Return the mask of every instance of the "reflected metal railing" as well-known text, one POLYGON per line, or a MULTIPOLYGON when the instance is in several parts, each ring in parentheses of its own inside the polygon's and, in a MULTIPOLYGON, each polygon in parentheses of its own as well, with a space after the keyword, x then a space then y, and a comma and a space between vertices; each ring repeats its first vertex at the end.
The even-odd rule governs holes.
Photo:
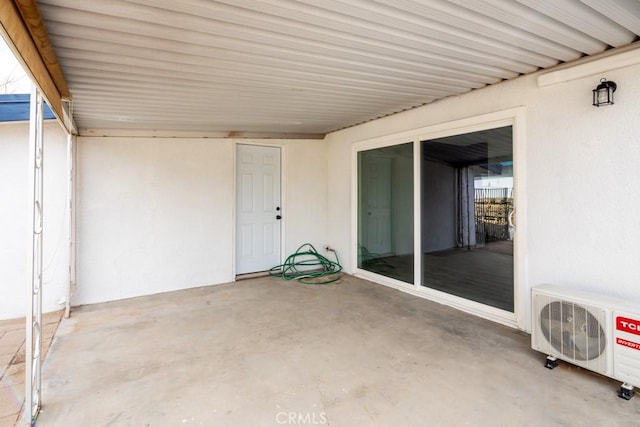
POLYGON ((509 214, 513 211, 514 207, 513 188, 479 188, 475 190, 474 202, 475 201, 474 213, 476 232, 476 242, 488 242, 506 240, 510 240, 509 223, 509 214))

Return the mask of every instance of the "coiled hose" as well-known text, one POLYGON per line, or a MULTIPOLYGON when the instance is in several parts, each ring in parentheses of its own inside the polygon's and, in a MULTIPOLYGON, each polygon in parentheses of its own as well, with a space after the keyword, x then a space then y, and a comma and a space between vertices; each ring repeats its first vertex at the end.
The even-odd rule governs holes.
POLYGON ((297 280, 301 283, 315 285, 319 285, 331 283, 338 280, 343 267, 340 265, 337 253, 333 250, 330 250, 335 254, 336 262, 332 261, 322 255, 309 243, 305 243, 298 248, 294 253, 287 257, 284 263, 274 267, 269 270, 269 275, 277 277, 281 277, 285 280, 297 280))

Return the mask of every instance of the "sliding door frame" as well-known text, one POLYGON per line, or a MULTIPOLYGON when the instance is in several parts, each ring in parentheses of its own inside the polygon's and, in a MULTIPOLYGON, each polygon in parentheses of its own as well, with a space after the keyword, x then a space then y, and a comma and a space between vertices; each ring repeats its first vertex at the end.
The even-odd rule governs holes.
POLYGON ((352 145, 351 166, 351 257, 354 267, 354 275, 424 298, 512 327, 525 330, 527 324, 526 320, 530 314, 530 304, 529 287, 526 281, 526 223, 526 152, 525 111, 524 106, 453 121, 357 142, 352 145), (516 229, 514 241, 514 309, 513 313, 422 286, 421 221, 421 178, 422 174, 421 149, 421 141, 451 136, 501 127, 512 126, 513 143, 515 219, 516 229), (358 152, 407 143, 413 142, 414 216, 414 284, 410 284, 359 268, 358 263, 358 175, 358 152))

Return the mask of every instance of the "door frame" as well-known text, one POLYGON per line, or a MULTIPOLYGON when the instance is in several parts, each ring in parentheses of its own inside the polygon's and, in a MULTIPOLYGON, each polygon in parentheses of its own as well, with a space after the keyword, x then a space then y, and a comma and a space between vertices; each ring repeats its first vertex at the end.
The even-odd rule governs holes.
POLYGON ((280 204, 282 215, 280 227, 280 251, 279 258, 281 263, 284 259, 286 252, 285 244, 286 240, 287 208, 286 193, 287 195, 286 182, 286 165, 287 153, 285 144, 280 142, 266 143, 262 140, 240 139, 242 140, 232 139, 233 157, 233 204, 232 213, 233 217, 232 238, 232 250, 233 256, 232 269, 233 281, 237 280, 238 276, 237 271, 237 223, 238 219, 237 206, 237 198, 238 194, 237 181, 237 145, 248 145, 262 147, 280 148, 280 204))
POLYGON ((526 247, 527 243, 526 168, 526 152, 525 107, 517 107, 510 109, 443 123, 376 138, 356 142, 352 145, 351 162, 351 255, 354 275, 421 297, 447 305, 492 321, 523 330, 527 328, 527 320, 530 315, 530 302, 529 287, 526 281, 527 269, 526 247), (513 133, 514 189, 516 234, 514 240, 514 309, 513 313, 422 286, 421 237, 421 163, 420 145, 421 141, 494 128, 512 125, 513 133), (362 151, 414 141, 414 285, 361 269, 357 266, 358 196, 358 153, 362 151))

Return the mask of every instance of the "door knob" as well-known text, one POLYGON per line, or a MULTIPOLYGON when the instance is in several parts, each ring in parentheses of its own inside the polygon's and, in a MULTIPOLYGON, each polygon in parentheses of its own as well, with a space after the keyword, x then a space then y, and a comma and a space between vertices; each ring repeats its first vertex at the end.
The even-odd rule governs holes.
POLYGON ((281 215, 277 215, 276 218, 278 220, 279 220, 283 217, 281 215))

